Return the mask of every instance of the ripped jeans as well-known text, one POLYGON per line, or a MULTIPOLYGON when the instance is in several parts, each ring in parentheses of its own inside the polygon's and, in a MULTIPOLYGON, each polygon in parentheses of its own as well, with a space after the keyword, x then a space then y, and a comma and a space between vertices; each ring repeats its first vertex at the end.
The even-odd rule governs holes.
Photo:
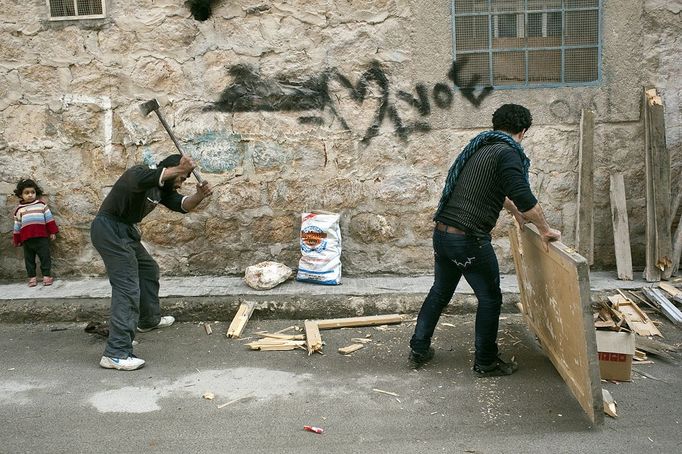
POLYGON ((494 250, 490 241, 460 234, 448 233, 433 229, 433 244, 435 259, 435 276, 434 283, 420 310, 414 333, 410 341, 410 348, 416 352, 426 352, 430 346, 433 334, 441 314, 451 299, 462 275, 472 288, 478 300, 475 327, 475 363, 481 365, 493 364, 498 355, 497 336, 502 299, 500 287, 499 265, 494 250))

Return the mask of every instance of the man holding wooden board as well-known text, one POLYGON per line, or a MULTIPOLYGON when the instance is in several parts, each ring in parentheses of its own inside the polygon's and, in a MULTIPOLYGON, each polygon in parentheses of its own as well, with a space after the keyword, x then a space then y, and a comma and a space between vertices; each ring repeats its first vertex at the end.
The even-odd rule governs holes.
POLYGON ((502 298, 498 263, 491 241, 491 232, 503 207, 521 223, 530 222, 537 226, 545 243, 560 240, 560 232, 549 227, 541 208, 529 185, 528 173, 530 162, 520 144, 532 122, 532 116, 527 108, 514 104, 505 104, 495 111, 492 118, 493 130, 480 133, 464 148, 450 168, 434 220, 433 243, 435 263, 435 281, 421 308, 410 344, 410 362, 416 368, 431 360, 435 354, 430 341, 442 311, 450 301, 462 275, 471 286, 478 300, 475 328, 475 354, 473 370, 480 377, 510 375, 519 367, 514 361, 502 359, 498 351, 497 336, 502 298))

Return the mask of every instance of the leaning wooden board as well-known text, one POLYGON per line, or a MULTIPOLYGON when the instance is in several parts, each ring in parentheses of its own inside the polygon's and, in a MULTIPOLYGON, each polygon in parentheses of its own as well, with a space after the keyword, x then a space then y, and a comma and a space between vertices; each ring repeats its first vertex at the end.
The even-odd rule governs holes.
POLYGON ((512 227, 510 237, 519 286, 522 309, 526 322, 540 341, 544 350, 594 425, 603 423, 603 406, 598 359, 590 298, 589 270, 586 259, 560 242, 550 243, 549 251, 545 251, 540 235, 534 226, 527 225, 521 230, 512 227))

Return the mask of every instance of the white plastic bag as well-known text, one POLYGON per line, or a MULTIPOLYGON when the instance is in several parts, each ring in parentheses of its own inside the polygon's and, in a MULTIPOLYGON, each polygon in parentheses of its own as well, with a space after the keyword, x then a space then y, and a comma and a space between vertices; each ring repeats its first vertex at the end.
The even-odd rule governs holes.
POLYGON ((327 285, 337 285, 341 283, 341 234, 339 224, 340 215, 333 213, 319 212, 303 213, 300 232, 300 248, 302 256, 299 261, 299 265, 296 278, 298 281, 309 282, 327 285))

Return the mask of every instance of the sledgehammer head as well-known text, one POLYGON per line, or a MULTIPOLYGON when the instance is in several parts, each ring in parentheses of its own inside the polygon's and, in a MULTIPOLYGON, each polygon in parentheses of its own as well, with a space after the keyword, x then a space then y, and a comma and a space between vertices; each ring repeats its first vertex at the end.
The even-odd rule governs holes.
POLYGON ((151 100, 146 102, 140 105, 140 109, 144 117, 145 116, 146 117, 150 112, 154 111, 158 111, 159 107, 160 107, 158 102, 155 98, 151 100))

